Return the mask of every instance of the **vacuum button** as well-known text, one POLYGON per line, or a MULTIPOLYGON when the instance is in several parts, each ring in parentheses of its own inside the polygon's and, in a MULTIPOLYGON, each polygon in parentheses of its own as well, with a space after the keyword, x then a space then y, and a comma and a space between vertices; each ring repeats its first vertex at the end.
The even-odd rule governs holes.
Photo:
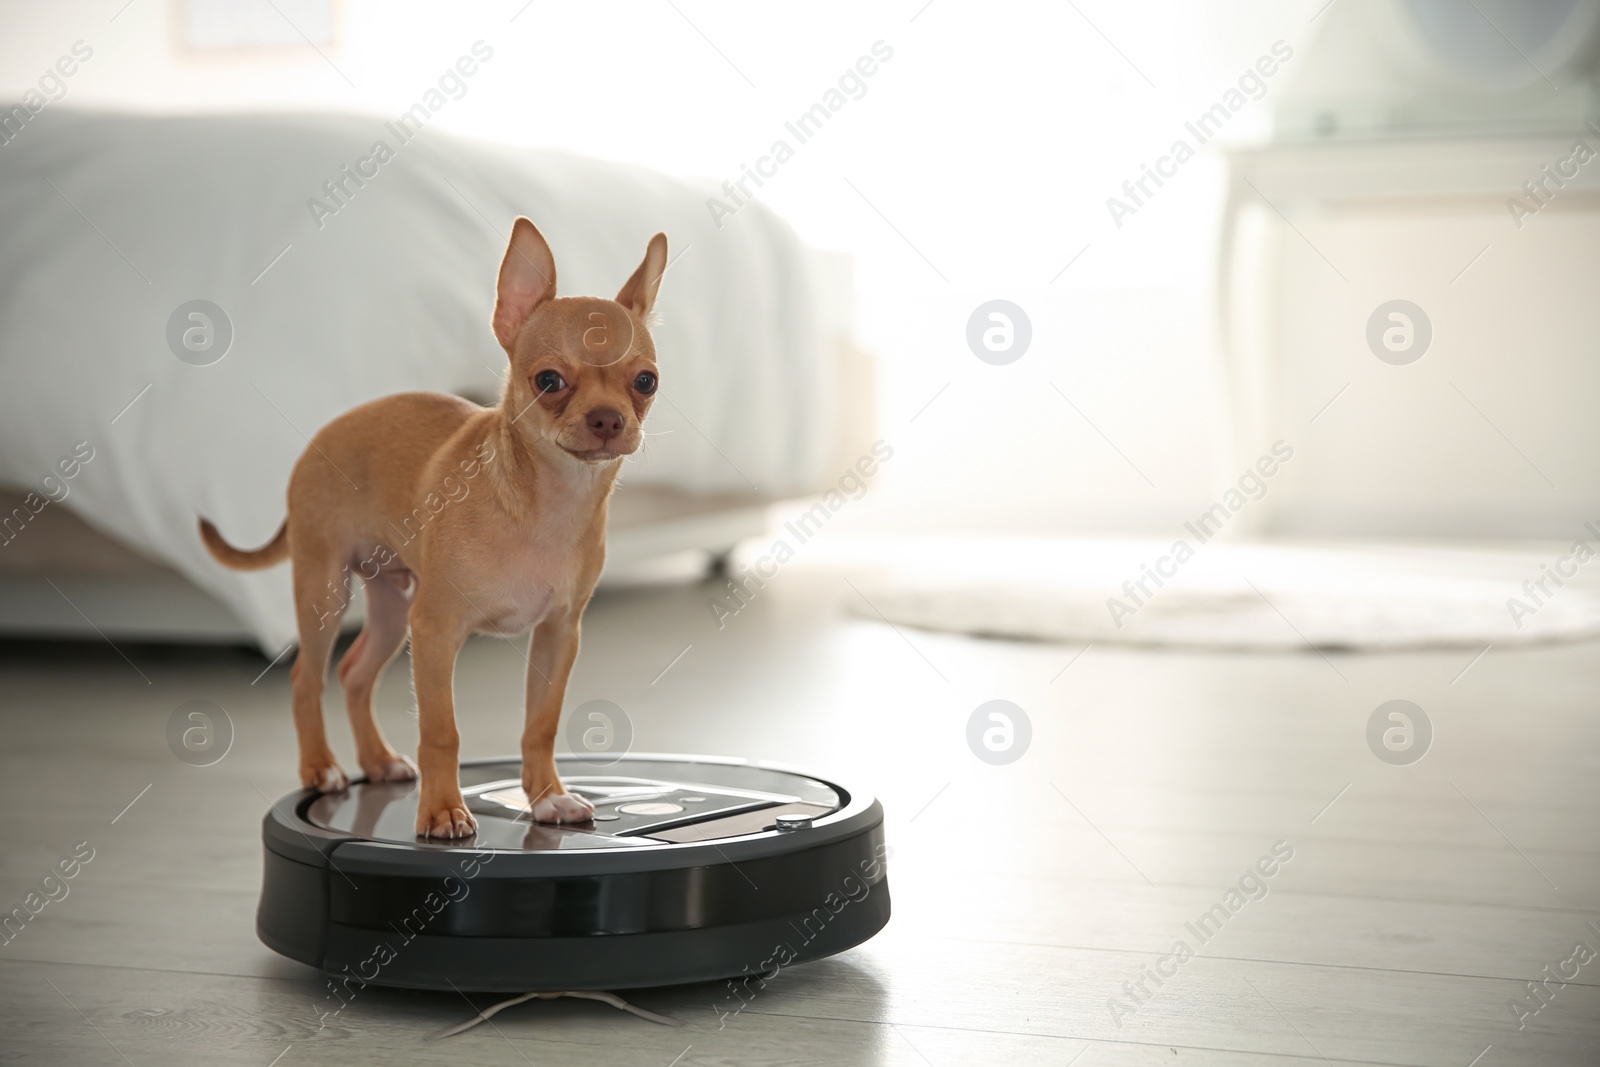
POLYGON ((638 815, 666 815, 679 813, 684 810, 682 806, 671 802, 659 801, 661 802, 637 802, 620 806, 617 810, 623 814, 638 815))
POLYGON ((813 824, 815 816, 807 814, 788 813, 776 816, 775 821, 776 826, 779 831, 790 831, 810 828, 813 824))

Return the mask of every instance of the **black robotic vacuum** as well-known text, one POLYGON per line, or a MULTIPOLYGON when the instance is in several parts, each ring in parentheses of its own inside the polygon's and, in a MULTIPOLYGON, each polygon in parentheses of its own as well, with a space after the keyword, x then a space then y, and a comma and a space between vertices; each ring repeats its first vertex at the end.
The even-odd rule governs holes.
POLYGON ((283 798, 263 820, 264 878, 256 931, 268 948, 344 979, 396 987, 493 991, 614 990, 772 973, 793 963, 822 958, 860 944, 884 927, 891 915, 882 807, 875 799, 815 776, 766 764, 707 757, 628 754, 601 768, 577 756, 557 758, 564 784, 597 806, 591 823, 557 826, 531 822, 516 758, 473 761, 461 765, 462 790, 480 825, 474 838, 446 843, 415 837, 416 783, 354 783, 344 792, 324 795, 309 789, 283 798))

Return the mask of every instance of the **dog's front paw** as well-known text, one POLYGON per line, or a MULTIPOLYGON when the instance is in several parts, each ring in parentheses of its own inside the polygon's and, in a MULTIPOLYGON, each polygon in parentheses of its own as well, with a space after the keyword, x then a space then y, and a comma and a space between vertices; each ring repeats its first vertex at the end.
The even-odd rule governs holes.
POLYGON ((532 806, 532 816, 535 821, 542 823, 581 823, 591 820, 595 811, 594 805, 583 797, 568 793, 545 795, 532 806))
POLYGON ((477 832, 477 820, 466 807, 463 798, 459 794, 438 804, 423 803, 419 805, 416 834, 423 837, 462 838, 471 836, 477 832))

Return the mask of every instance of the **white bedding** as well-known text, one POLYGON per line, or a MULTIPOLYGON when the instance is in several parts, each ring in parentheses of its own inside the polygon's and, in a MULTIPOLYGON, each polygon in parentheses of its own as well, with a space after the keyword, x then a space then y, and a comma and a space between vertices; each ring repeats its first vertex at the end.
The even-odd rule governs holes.
POLYGON ((755 490, 773 498, 815 485, 828 452, 833 381, 825 316, 810 259, 788 226, 757 203, 715 227, 704 203, 715 187, 619 164, 460 140, 429 130, 403 145, 380 119, 316 116, 136 117, 51 109, 0 150, 0 481, 35 488, 82 441, 95 453, 68 484, 66 503, 94 525, 177 568, 230 605, 274 651, 294 635, 286 569, 241 575, 214 564, 197 538, 194 516, 204 513, 240 546, 265 542, 283 517, 287 473, 317 427, 357 403, 392 392, 425 389, 494 396, 506 359, 489 330, 495 275, 514 215, 531 217, 553 245, 560 293, 613 295, 641 259, 650 234, 666 231, 672 258, 658 302, 663 389, 647 428, 655 435, 625 469, 624 480, 695 490, 755 490), (179 304, 207 299, 224 309, 235 334, 227 356, 207 367, 185 363, 167 345, 167 321, 179 304), (322 187, 370 154, 379 139, 394 151, 334 213, 315 218, 308 199, 335 206, 322 187))

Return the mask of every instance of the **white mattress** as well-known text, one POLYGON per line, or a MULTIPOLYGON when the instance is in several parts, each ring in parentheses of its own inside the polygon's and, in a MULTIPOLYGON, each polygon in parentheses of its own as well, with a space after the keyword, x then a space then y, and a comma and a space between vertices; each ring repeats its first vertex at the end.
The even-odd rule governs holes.
POLYGON ((269 647, 280 647, 294 632, 285 571, 239 574, 216 566, 197 539, 194 516, 204 513, 241 546, 264 542, 283 518, 286 476, 310 434, 335 415, 372 397, 415 388, 494 396, 506 357, 489 330, 495 276, 514 215, 532 217, 553 246, 561 293, 613 295, 640 260, 650 234, 665 230, 673 259, 662 286, 656 337, 664 378, 646 449, 625 467, 624 481, 706 492, 754 491, 773 499, 815 485, 831 453, 832 343, 845 328, 837 278, 826 279, 787 225, 756 203, 716 227, 704 205, 716 187, 624 165, 461 140, 429 131, 404 144, 378 119, 320 116, 139 117, 50 110, 0 153, 0 481, 34 489, 83 441, 95 454, 68 483, 65 504, 98 528, 179 569, 232 607, 269 647), (183 362, 168 348, 168 319, 180 304, 213 300, 230 319, 235 336, 225 358, 207 367, 183 362), (395 152, 333 215, 316 220, 306 202, 366 155, 380 139, 395 152))

